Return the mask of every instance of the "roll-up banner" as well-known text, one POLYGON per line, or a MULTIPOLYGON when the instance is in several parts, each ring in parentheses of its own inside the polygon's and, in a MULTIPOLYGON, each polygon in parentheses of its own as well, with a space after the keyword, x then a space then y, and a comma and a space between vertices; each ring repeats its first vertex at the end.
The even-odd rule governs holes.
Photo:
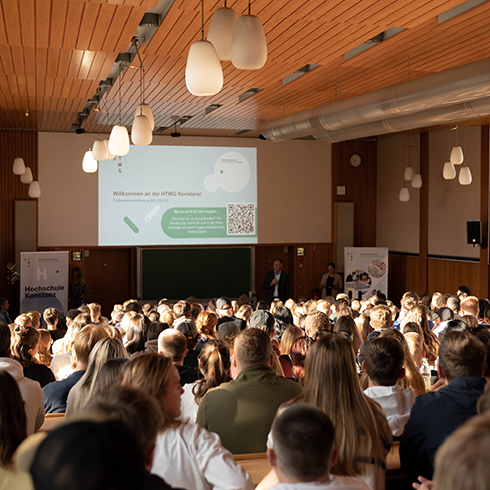
POLYGON ((344 291, 353 299, 367 299, 377 293, 384 293, 388 298, 388 248, 347 247, 344 250, 344 268, 345 272, 344 281, 344 291))
POLYGON ((37 311, 41 313, 48 307, 55 307, 60 313, 61 318, 67 313, 68 299, 69 259, 69 251, 61 252, 29 252, 21 253, 21 273, 20 312, 37 311))

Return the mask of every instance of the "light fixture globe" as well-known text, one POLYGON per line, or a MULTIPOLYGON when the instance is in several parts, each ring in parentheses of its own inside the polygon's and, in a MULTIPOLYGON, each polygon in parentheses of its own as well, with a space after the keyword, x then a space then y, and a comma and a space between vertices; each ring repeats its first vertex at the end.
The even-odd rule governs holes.
POLYGON ((100 161, 106 160, 107 156, 107 151, 106 146, 105 146, 103 141, 99 140, 96 140, 93 144, 92 155, 95 160, 100 161))
POLYGON ((454 166, 451 161, 447 161, 444 165, 443 170, 443 178, 446 180, 450 180, 455 179, 456 175, 456 170, 454 166))
POLYGON ((231 61, 231 43, 237 19, 237 14, 233 9, 226 7, 221 7, 215 11, 211 20, 207 36, 207 40, 213 44, 216 50, 219 60, 224 61, 231 61))
POLYGON ((41 195, 41 189, 40 185, 38 181, 32 181, 29 186, 28 195, 32 198, 39 198, 41 195))
POLYGON ((143 146, 151 144, 153 136, 151 129, 150 123, 148 119, 145 115, 140 114, 135 117, 132 128, 131 134, 131 138, 134 145, 143 146))
POLYGON ((119 156, 124 156, 129 152, 130 148, 130 142, 128 132, 126 127, 121 125, 115 125, 112 130, 109 140, 109 152, 114 155, 119 156))
POLYGON ((418 173, 414 175, 414 176, 411 183, 412 187, 417 189, 421 188, 423 183, 421 174, 418 173))
POLYGON ((29 167, 25 167, 25 171, 20 177, 21 182, 24 184, 29 184, 33 181, 33 177, 31 169, 29 167))
POLYGON ((26 167, 23 158, 18 157, 14 159, 13 166, 13 173, 16 175, 21 175, 25 173, 26 167))
POLYGON ((185 74, 187 87, 190 93, 197 96, 208 96, 217 94, 223 88, 223 74, 220 62, 213 44, 209 41, 201 40, 192 44, 189 50, 185 74))
POLYGON ((405 186, 401 188, 399 195, 399 200, 402 202, 407 202, 410 200, 410 196, 409 189, 405 186))
POLYGON ((464 159, 464 157, 462 149, 459 145, 457 145, 452 148, 450 156, 450 160, 453 165, 459 165, 463 163, 464 159))
POLYGON ((459 183, 462 185, 470 185, 472 182, 472 175, 469 167, 465 166, 464 166, 460 168, 459 177, 459 183))
POLYGON ((103 140, 104 145, 106 149, 106 160, 113 160, 115 157, 116 156, 111 153, 110 154, 109 147, 109 139, 104 139, 106 140, 103 140))
POLYGON ((231 61, 236 68, 246 70, 254 70, 262 68, 267 60, 267 44, 263 28, 260 19, 254 15, 243 15, 237 20, 231 44, 231 61))
POLYGON ((412 181, 414 177, 415 174, 413 168, 409 165, 405 168, 404 173, 404 180, 407 181, 412 181))
POLYGON ((96 172, 98 168, 98 164, 97 160, 95 160, 93 156, 93 152, 91 150, 87 150, 89 151, 85 152, 82 164, 82 168, 84 172, 89 173, 94 173, 96 172))
POLYGON ((143 115, 147 117, 150 125, 151 131, 153 131, 155 126, 154 119, 150 105, 146 103, 142 103, 137 106, 135 113, 135 118, 140 115, 143 115))

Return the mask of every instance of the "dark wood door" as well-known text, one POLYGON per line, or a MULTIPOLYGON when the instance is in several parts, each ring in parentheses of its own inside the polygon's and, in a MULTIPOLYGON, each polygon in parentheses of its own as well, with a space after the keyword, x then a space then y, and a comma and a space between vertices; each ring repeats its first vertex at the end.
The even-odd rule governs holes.
POLYGON ((87 303, 95 302, 102 305, 102 315, 109 318, 114 304, 120 304, 131 298, 136 271, 132 270, 131 249, 89 249, 89 255, 84 257, 84 272, 86 284, 87 295, 86 299, 87 303))

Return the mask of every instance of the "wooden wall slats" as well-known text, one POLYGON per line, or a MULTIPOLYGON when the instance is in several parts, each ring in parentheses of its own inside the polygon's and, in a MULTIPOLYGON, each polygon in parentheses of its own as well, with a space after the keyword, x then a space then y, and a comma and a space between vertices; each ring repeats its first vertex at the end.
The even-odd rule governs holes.
POLYGON ((479 289, 486 299, 489 295, 489 253, 488 249, 489 227, 490 184, 490 142, 489 125, 485 125, 481 127, 481 153, 480 176, 480 217, 483 243, 485 243, 486 247, 480 247, 479 289))
POLYGON ((472 294, 478 297, 485 297, 484 292, 480 292, 479 275, 479 264, 474 262, 451 261, 447 260, 428 259, 428 290, 431 292, 448 292, 452 294, 456 293, 459 286, 464 285, 468 286, 472 294))
MULTIPOLYGON (((24 158, 25 164, 31 168, 35 181, 38 176, 38 158, 37 131, 10 131, 0 130, 0 234, 2 238, 2 244, 0 248, 0 296, 8 296, 10 291, 7 281, 7 272, 6 265, 10 262, 15 263, 14 236, 14 200, 29 199, 28 192, 29 186, 20 182, 20 176, 14 175, 12 169, 14 158, 19 157, 24 158)), ((16 269, 20 272, 20 263, 16 269)))

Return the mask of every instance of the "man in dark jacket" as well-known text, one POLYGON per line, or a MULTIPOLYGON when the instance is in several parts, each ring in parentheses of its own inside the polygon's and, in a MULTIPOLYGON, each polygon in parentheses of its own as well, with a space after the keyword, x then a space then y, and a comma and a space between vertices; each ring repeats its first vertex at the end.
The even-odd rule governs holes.
POLYGON ((263 282, 262 287, 266 291, 264 300, 270 305, 275 298, 279 298, 283 302, 292 297, 291 296, 289 278, 288 274, 282 270, 283 264, 282 260, 278 258, 274 262, 272 271, 267 272, 263 282))
POLYGON ((470 418, 477 414, 477 402, 484 390, 485 381, 483 377, 486 354, 486 348, 480 340, 468 332, 452 331, 445 335, 439 349, 439 363, 438 370, 440 378, 444 380, 445 386, 438 391, 427 393, 418 397, 413 405, 410 416, 400 443, 400 455, 402 470, 408 474, 412 481, 416 481, 419 475, 432 480, 434 468, 434 460, 437 449, 451 433, 470 418))

